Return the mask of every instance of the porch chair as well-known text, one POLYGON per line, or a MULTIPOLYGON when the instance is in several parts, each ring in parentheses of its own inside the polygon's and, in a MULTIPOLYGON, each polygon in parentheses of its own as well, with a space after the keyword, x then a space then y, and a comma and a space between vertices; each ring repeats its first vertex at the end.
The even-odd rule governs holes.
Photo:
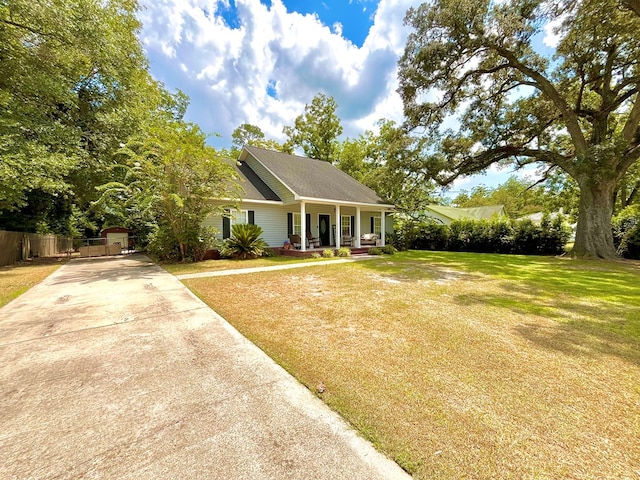
POLYGON ((353 237, 350 235, 342 235, 341 242, 341 246, 348 246, 352 247, 353 245, 353 237))
POLYGON ((306 237, 307 241, 308 247, 313 248, 321 247, 320 246, 321 243, 319 238, 318 237, 314 237, 310 231, 307 231, 306 237))
POLYGON ((288 235, 291 245, 296 249, 300 249, 301 247, 301 235, 291 234, 289 235, 288 235))

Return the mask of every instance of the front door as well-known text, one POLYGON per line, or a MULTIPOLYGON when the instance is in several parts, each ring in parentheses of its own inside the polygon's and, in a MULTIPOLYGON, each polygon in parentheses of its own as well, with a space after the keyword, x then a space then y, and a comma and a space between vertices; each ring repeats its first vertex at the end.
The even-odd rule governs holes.
POLYGON ((328 246, 331 244, 330 225, 330 215, 320 214, 319 217, 319 235, 322 246, 328 246))

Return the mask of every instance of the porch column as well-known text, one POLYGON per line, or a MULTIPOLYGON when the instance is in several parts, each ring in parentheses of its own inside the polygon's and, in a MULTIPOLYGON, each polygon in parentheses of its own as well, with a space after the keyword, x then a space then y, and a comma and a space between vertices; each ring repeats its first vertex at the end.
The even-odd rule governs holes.
POLYGON ((301 214, 301 251, 306 251, 306 206, 304 201, 302 201, 300 206, 301 214))
POLYGON ((381 215, 381 245, 385 247, 385 224, 386 212, 382 210, 381 215))
POLYGON ((361 245, 360 241, 361 235, 361 211, 359 206, 356 207, 355 226, 355 247, 359 248, 361 245))
POLYGON ((341 220, 340 205, 336 205, 335 212, 336 210, 336 222, 335 243, 335 248, 338 249, 340 248, 341 234, 341 220))

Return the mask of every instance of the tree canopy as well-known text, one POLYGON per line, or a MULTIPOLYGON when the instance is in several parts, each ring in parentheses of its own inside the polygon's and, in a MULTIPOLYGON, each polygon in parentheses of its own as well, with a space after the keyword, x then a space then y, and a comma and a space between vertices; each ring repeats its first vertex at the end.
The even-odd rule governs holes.
POLYGON ((426 166, 441 183, 449 183, 458 176, 482 171, 492 164, 510 162, 520 166, 536 162, 547 166, 547 173, 559 169, 575 180, 580 190, 579 215, 574 255, 615 258, 611 227, 615 193, 629 170, 640 157, 640 101, 640 18, 631 8, 637 1, 593 0, 561 3, 538 0, 515 0, 508 2, 494 2, 487 0, 444 0, 425 4, 407 11, 406 21, 413 29, 399 64, 400 89, 408 127, 426 129, 426 134, 440 137, 439 149, 426 166), (535 48, 549 22, 557 25, 558 44, 553 57, 543 55, 535 48), (458 130, 442 131, 443 120, 458 115, 458 130))
POLYGON ((181 246, 185 243, 177 231, 192 218, 200 218, 210 205, 209 199, 217 192, 224 197, 227 184, 219 178, 233 176, 218 160, 216 152, 205 144, 205 137, 196 126, 185 123, 182 119, 188 105, 188 97, 181 92, 171 94, 160 84, 152 79, 138 36, 140 25, 136 17, 138 3, 134 0, 79 0, 72 2, 13 1, 0 3, 0 224, 19 230, 62 233, 81 236, 94 234, 109 224, 128 224, 134 228, 151 230, 161 225, 177 226, 174 237, 181 246))
POLYGON ((293 126, 285 126, 283 132, 288 138, 288 145, 295 147, 301 147, 306 156, 332 163, 337 160, 336 156, 338 148, 338 137, 342 134, 343 128, 336 113, 338 106, 333 97, 328 97, 320 92, 313 99, 311 103, 306 105, 304 113, 296 118, 293 126))

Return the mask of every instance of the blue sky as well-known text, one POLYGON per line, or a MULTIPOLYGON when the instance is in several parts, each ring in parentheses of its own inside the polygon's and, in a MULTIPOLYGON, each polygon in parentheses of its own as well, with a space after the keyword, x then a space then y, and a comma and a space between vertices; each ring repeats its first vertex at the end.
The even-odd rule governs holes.
MULTIPOLYGON (((171 91, 180 89, 192 99, 185 119, 196 123, 211 136, 209 142, 216 148, 230 147, 232 130, 245 122, 259 126, 267 137, 283 142, 282 126, 291 125, 318 92, 335 97, 344 130, 343 137, 355 137, 367 130, 375 130, 375 124, 381 117, 402 123, 402 103, 397 91, 397 61, 403 51, 408 31, 402 22, 407 9, 420 4, 417 0, 142 0, 143 8, 139 15, 142 25, 141 40, 148 56, 152 75, 171 91)), ((479 183, 494 186, 507 178, 509 173, 492 169, 487 175, 459 181, 455 187, 468 189, 479 183)))

